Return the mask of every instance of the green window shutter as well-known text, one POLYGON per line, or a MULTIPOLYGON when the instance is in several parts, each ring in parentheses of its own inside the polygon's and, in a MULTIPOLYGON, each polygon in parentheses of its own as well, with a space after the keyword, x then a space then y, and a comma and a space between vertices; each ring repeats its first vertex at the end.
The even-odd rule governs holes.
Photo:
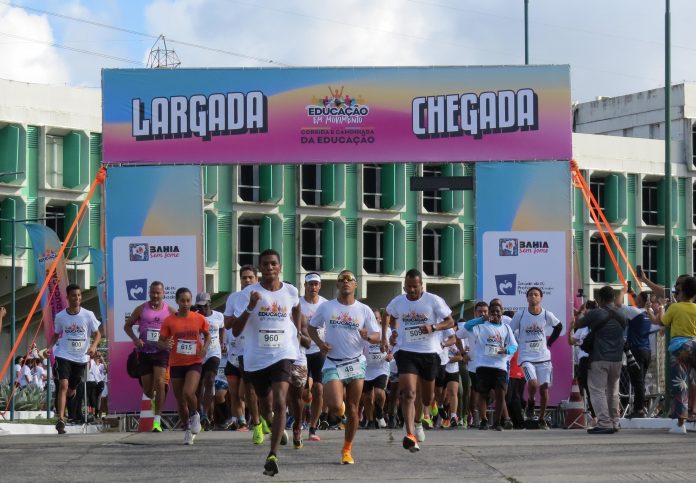
POLYGON ((384 227, 382 243, 383 257, 383 273, 387 274, 395 272, 395 259, 396 255, 395 250, 395 227, 393 223, 387 223, 384 227))
POLYGON ((259 250, 260 252, 264 250, 272 248, 272 225, 273 225, 271 216, 266 215, 262 217, 259 230, 259 250))
POLYGON ((335 221, 328 219, 322 224, 321 241, 321 267, 322 271, 333 271, 335 266, 335 221))
POLYGON ((218 166, 203 166, 204 184, 204 196, 209 199, 214 197, 217 193, 217 186, 218 188, 217 180, 218 166))
POLYGON ((63 137, 63 186, 67 188, 74 188, 80 185, 83 181, 84 173, 82 172, 81 151, 81 146, 82 138, 79 133, 72 132, 63 137))
MULTIPOLYGON (((8 125, 0 130, 0 172, 5 172, 7 173, 20 171, 20 148, 21 132, 19 126, 12 125, 8 125)), ((0 181, 5 182, 15 181, 19 175, 7 175, 0 177, 0 181)))
POLYGON ((396 164, 382 164, 380 172, 381 194, 382 194, 380 207, 383 209, 389 209, 394 207, 396 203, 396 194, 397 190, 396 185, 396 164))
MULTIPOLYGON (((455 203, 454 191, 448 190, 442 190, 441 193, 441 206, 443 212, 447 213, 455 211, 454 201, 455 203)), ((454 163, 449 163, 441 166, 441 176, 445 177, 449 177, 454 176, 454 163)))
MULTIPOLYGON (((13 223, 2 221, 0 225, 1 251, 3 255, 11 256, 12 252, 12 235, 13 223)), ((17 203, 15 199, 11 198, 7 198, 0 203, 1 208, 2 218, 9 219, 18 217, 16 211, 17 207, 17 203)))
POLYGON ((455 271, 455 255, 454 251, 455 239, 455 229, 451 226, 447 226, 442 229, 440 242, 441 264, 441 274, 444 276, 452 275, 455 271))
POLYGON ((205 214, 205 229, 204 234, 205 240, 204 239, 205 252, 204 257, 206 265, 211 265, 217 262, 217 217, 214 212, 206 211, 205 214))
POLYGON ((259 177, 260 189, 259 196, 261 202, 265 202, 271 200, 273 197, 273 165, 260 165, 259 168, 259 177))
POLYGON ((73 232, 73 236, 71 239, 67 239, 67 235, 74 222, 76 220, 80 205, 76 203, 70 203, 65 206, 64 212, 65 216, 64 231, 63 236, 66 246, 66 252, 72 246, 69 257, 67 258, 74 259, 78 258, 79 249, 75 248, 80 245, 80 233, 81 227, 78 226, 76 230, 73 232))
POLYGON ((609 222, 616 222, 619 218, 619 175, 613 174, 605 177, 604 196, 604 212, 609 222))
POLYGON ((321 171, 321 205, 330 205, 336 202, 336 172, 337 166, 333 164, 323 164, 320 169, 321 171))

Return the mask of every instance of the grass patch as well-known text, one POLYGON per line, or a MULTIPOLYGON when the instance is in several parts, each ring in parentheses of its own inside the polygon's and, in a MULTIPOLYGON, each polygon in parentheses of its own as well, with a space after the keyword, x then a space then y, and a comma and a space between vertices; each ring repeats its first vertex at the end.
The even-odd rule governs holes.
POLYGON ((6 420, 2 420, 0 417, 0 423, 15 424, 27 424, 50 425, 55 425, 57 421, 57 418, 52 418, 48 419, 44 418, 30 419, 15 419, 14 421, 6 420))

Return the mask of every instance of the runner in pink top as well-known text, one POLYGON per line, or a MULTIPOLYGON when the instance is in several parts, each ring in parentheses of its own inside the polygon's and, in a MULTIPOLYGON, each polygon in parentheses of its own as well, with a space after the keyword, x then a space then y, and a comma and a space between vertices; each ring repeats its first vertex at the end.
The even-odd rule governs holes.
POLYGON ((149 290, 149 300, 136 308, 126 320, 124 330, 131 339, 138 352, 138 363, 140 376, 144 394, 153 401, 153 410, 155 414, 152 432, 161 432, 161 414, 165 399, 165 374, 168 366, 169 352, 158 348, 158 343, 162 322, 175 311, 164 302, 164 286, 162 282, 156 281, 151 283, 149 290), (138 337, 133 330, 133 325, 138 325, 138 337))

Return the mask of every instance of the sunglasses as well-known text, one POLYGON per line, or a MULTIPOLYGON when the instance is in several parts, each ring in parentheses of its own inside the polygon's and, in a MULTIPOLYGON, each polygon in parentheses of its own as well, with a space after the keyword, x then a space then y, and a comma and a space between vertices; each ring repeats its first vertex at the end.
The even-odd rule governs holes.
POLYGON ((356 281, 356 278, 351 275, 344 275, 346 276, 338 277, 337 281, 340 282, 352 282, 356 281))

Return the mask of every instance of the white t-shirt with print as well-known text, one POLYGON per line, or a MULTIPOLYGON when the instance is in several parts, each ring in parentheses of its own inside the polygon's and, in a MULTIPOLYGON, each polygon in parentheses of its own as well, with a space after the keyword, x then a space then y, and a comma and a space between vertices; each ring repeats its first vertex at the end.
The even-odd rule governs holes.
POLYGON ((439 331, 441 339, 440 342, 441 344, 441 349, 439 353, 440 359, 440 365, 446 365, 449 361, 449 347, 442 347, 442 345, 447 341, 450 336, 455 335, 455 329, 448 329, 443 331, 439 331))
MULTIPOLYGON (((300 298, 300 305, 302 313, 308 324, 310 320, 311 320, 319 306, 328 300, 323 297, 319 295, 319 301, 315 304, 310 303, 303 297, 300 298)), ((303 349, 306 354, 314 354, 320 352, 320 350, 313 340, 312 340, 309 348, 303 349)), ((318 330, 320 339, 324 340, 324 329, 318 330)))
MULTIPOLYGON (((231 329, 226 329, 225 342, 227 345, 228 354, 231 354, 235 356, 243 355, 244 349, 244 337, 243 333, 238 337, 233 337, 231 329)), ((244 297, 241 291, 229 294, 226 304, 225 309, 223 313, 224 317, 234 317, 236 304, 244 297)), ((246 300, 248 301, 248 296, 246 300)))
POLYGON ((249 315, 243 331, 244 339, 244 369, 249 372, 258 371, 284 359, 295 361, 298 357, 298 348, 297 329, 292 317, 292 309, 299 305, 298 290, 293 286, 283 282, 279 290, 273 291, 267 290, 259 283, 247 287, 239 293, 243 294, 237 298, 233 316, 239 317, 246 311, 252 291, 258 292, 261 296, 253 310, 249 315))
MULTIPOLYGON (((380 352, 380 343, 374 344, 364 341, 364 346, 363 353, 367 362, 365 380, 370 381, 382 375, 389 375, 390 371, 390 362, 386 361, 387 353, 380 352)), ((389 340, 391 333, 391 329, 387 327, 387 340, 389 340)))
POLYGON ((78 313, 74 315, 68 313, 66 308, 56 315, 54 323, 54 332, 61 336, 55 345, 54 354, 57 357, 81 364, 89 362, 90 358, 87 354, 90 344, 92 334, 98 331, 100 324, 93 312, 81 307, 78 313))
MULTIPOLYGON (((219 338, 219 330, 224 327, 224 315, 220 312, 213 310, 210 315, 206 316, 209 325, 210 343, 204 359, 204 362, 213 357, 221 358, 221 342, 219 338)), ((201 342, 205 338, 201 336, 201 342)))
POLYGON ((547 346, 546 337, 546 331, 547 327, 554 327, 561 323, 559 319, 551 312, 543 308, 540 313, 536 315, 532 314, 528 309, 524 309, 517 312, 513 317, 509 325, 517 335, 517 339, 519 343, 519 353, 518 360, 520 365, 525 362, 543 362, 551 360, 551 354, 547 346))
POLYGON ((468 331, 463 327, 457 331, 457 336, 461 338, 468 337, 471 347, 477 346, 473 354, 475 368, 484 367, 508 370, 507 362, 510 357, 506 354, 498 354, 498 351, 512 345, 518 345, 511 328, 506 323, 494 324, 488 321, 473 327, 472 331, 468 331))
POLYGON ((440 344, 440 335, 436 333, 420 333, 419 326, 439 323, 451 315, 451 310, 441 297, 424 291, 421 297, 414 301, 409 300, 405 294, 396 297, 387 305, 386 312, 396 320, 397 341, 394 352, 401 350, 419 353, 439 353, 441 349, 440 344))
POLYGON ((318 329, 325 328, 325 343, 331 346, 324 364, 323 369, 336 367, 335 361, 345 361, 363 357, 364 340, 358 332, 363 328, 367 328, 368 335, 374 333, 381 333, 381 327, 377 322, 371 307, 357 301, 350 305, 341 304, 336 298, 321 304, 308 324, 318 329))

